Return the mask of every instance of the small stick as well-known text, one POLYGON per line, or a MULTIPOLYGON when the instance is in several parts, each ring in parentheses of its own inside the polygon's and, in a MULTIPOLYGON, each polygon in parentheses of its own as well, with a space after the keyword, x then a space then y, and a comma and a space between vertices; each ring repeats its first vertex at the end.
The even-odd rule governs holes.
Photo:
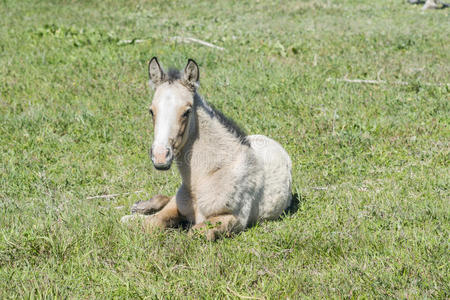
MULTIPOLYGON (((344 82, 352 83, 373 84, 388 84, 405 85, 409 85, 410 83, 403 81, 388 82, 384 80, 374 80, 354 79, 350 79, 342 78, 336 79, 332 78, 328 78, 327 81, 331 81, 344 82)), ((428 86, 443 86, 450 85, 450 84, 446 83, 439 83, 435 84, 431 83, 423 82, 421 84, 428 86)))
POLYGON ((118 43, 118 45, 132 44, 136 44, 145 42, 148 40, 142 39, 133 39, 131 40, 120 40, 118 43))
POLYGON ((133 192, 129 192, 118 194, 110 194, 104 195, 90 196, 86 198, 87 200, 96 199, 105 198, 103 199, 108 199, 120 196, 124 196, 129 195, 134 193, 135 194, 145 192, 141 190, 138 191, 133 192))
MULTIPOLYGON (((387 82, 383 80, 372 80, 356 79, 352 79, 340 78, 338 79, 328 78, 327 81, 333 81, 353 83, 357 83, 376 84, 387 84, 387 82)), ((398 81, 392 83, 394 83, 395 84, 406 85, 410 84, 408 82, 398 81)))
POLYGON ((173 40, 182 42, 189 43, 193 42, 196 43, 209 47, 217 49, 223 51, 225 50, 225 48, 212 44, 208 42, 197 39, 196 38, 176 36, 171 38, 173 40))
POLYGON ((311 189, 316 190, 328 190, 328 187, 311 187, 311 189))

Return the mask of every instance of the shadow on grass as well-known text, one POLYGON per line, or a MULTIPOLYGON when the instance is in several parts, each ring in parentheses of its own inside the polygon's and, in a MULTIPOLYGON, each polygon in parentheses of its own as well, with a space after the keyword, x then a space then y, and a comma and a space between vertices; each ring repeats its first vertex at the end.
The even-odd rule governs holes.
POLYGON ((281 217, 282 218, 284 218, 286 216, 292 215, 296 213, 301 205, 306 200, 304 196, 297 194, 299 193, 294 193, 293 192, 292 197, 291 205, 286 209, 281 217))

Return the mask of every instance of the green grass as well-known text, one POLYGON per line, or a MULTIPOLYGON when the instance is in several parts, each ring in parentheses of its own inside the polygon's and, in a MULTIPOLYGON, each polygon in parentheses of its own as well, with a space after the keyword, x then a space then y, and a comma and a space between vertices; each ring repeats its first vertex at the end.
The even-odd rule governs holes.
POLYGON ((237 298, 244 296, 274 298, 350 298, 354 297, 433 298, 450 298, 449 245, 449 181, 450 65, 449 10, 422 12, 420 8, 401 1, 344 0, 340 1, 148 1, 1 1, 0 8, 0 298, 62 297, 79 298, 237 298), (182 228, 147 234, 121 226, 119 220, 134 202, 159 193, 171 195, 181 182, 175 167, 167 172, 155 171, 147 155, 153 131, 148 111, 151 95, 147 85, 147 61, 156 54, 164 66, 183 67, 189 57, 200 63, 202 95, 253 134, 265 134, 281 142, 293 160, 293 190, 300 197, 299 210, 277 221, 262 223, 232 238, 210 243, 198 237, 190 238, 182 228), (331 78, 381 79, 389 82, 406 81, 410 85, 369 85, 327 81, 331 78), (173 36, 193 36, 227 48, 225 52, 195 44, 180 44, 169 39, 173 36), (139 191, 145 192, 108 199, 85 199, 93 195, 139 191), (145 43, 123 44, 119 40, 146 39, 145 43))

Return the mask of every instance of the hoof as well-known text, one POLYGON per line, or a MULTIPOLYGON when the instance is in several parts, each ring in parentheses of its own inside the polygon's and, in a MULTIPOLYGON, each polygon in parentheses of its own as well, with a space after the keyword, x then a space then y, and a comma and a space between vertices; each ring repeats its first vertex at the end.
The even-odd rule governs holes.
POLYGON ((161 195, 157 195, 155 196, 149 200, 145 201, 139 201, 132 205, 131 209, 131 213, 134 214, 139 214, 148 215, 153 214, 162 209, 167 203, 170 199, 169 197, 161 195))

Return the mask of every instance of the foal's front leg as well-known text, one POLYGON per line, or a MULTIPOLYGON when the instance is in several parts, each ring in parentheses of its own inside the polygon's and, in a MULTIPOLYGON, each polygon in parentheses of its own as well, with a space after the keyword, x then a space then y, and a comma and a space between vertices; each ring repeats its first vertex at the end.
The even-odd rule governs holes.
POLYGON ((149 200, 138 202, 133 205, 131 209, 132 215, 127 215, 121 218, 121 223, 130 223, 139 220, 143 221, 146 230, 151 230, 151 228, 158 227, 162 228, 174 226, 179 223, 182 219, 178 212, 176 204, 175 196, 169 197, 161 195, 158 195, 149 200))
POLYGON ((234 215, 228 214, 226 215, 221 215, 207 218, 207 220, 199 224, 194 225, 190 230, 190 234, 197 232, 204 231, 207 240, 211 241, 215 240, 222 235, 228 235, 234 232, 242 231, 243 227, 238 220, 234 215))
POLYGON ((162 195, 156 195, 149 200, 136 202, 131 208, 131 215, 122 216, 121 221, 123 223, 129 223, 139 219, 143 219, 145 215, 153 214, 162 209, 170 201, 171 197, 166 196, 162 195))
POLYGON ((156 195, 149 200, 136 202, 131 208, 131 213, 134 214, 136 213, 146 215, 152 214, 158 211, 159 211, 170 201, 171 197, 166 196, 162 195, 156 195))
POLYGON ((173 227, 177 225, 182 222, 184 218, 179 212, 176 202, 176 198, 174 195, 170 200, 164 207, 163 209, 155 214, 148 216, 144 216, 144 227, 146 231, 151 231, 157 228, 162 228, 173 227))

